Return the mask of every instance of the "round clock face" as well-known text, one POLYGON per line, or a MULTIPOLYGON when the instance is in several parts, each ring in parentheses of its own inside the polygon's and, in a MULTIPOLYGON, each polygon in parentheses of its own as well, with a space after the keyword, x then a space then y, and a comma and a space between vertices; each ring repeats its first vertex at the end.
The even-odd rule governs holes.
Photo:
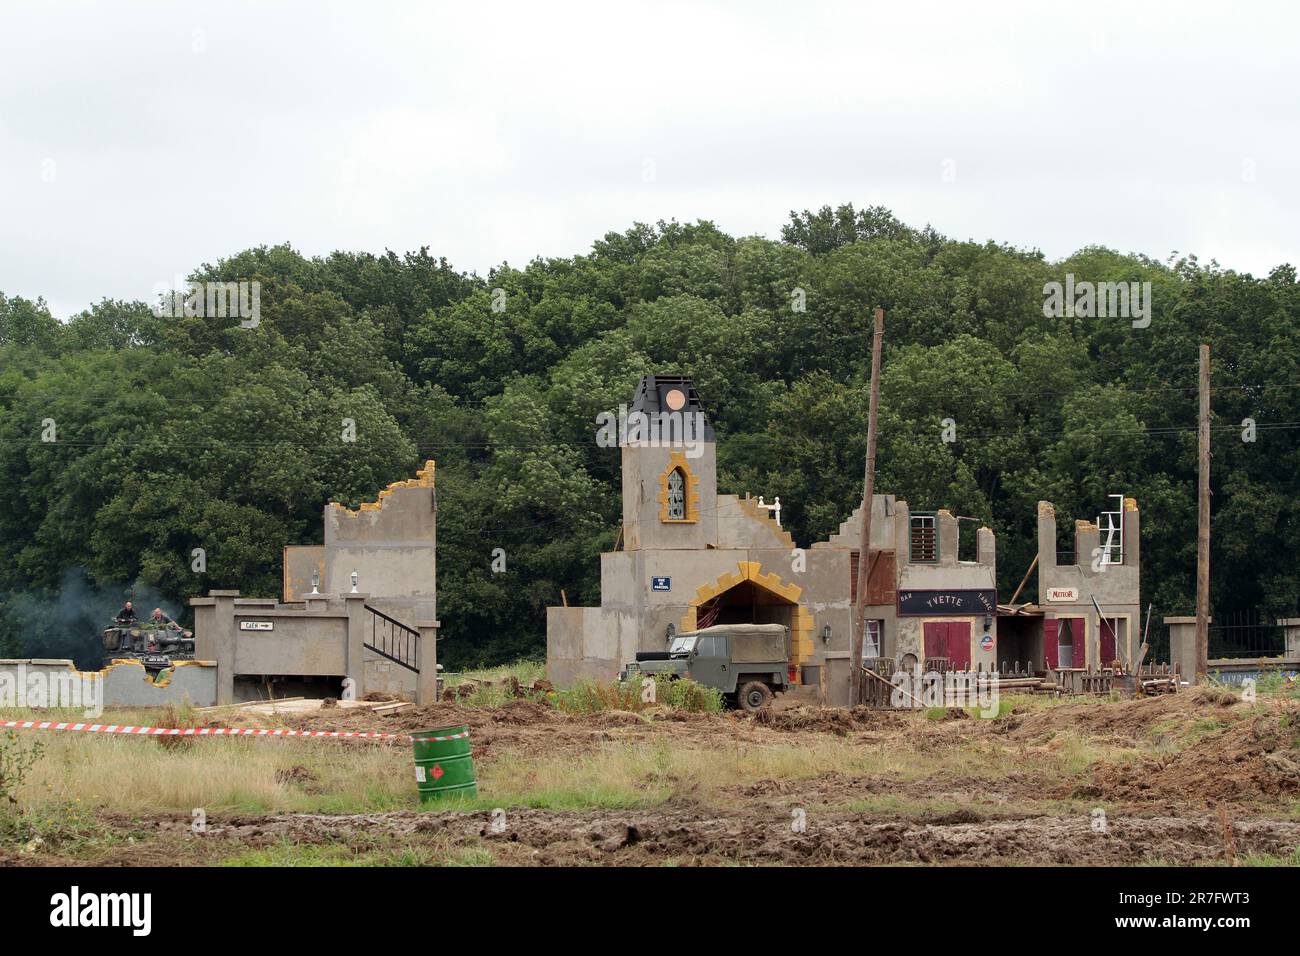
POLYGON ((684 406, 686 402, 686 397, 680 389, 675 388, 668 391, 665 397, 666 403, 671 410, 676 411, 681 410, 684 406))

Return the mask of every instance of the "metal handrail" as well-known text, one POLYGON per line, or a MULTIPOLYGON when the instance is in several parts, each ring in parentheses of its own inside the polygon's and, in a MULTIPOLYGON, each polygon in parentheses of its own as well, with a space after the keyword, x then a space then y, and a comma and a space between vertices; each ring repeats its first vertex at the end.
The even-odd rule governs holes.
POLYGON ((419 631, 410 627, 369 605, 364 605, 365 609, 371 613, 372 634, 370 643, 363 641, 364 646, 375 653, 418 674, 420 670, 420 651, 421 643, 419 631), (379 626, 380 619, 388 625, 387 631, 381 633, 379 626))

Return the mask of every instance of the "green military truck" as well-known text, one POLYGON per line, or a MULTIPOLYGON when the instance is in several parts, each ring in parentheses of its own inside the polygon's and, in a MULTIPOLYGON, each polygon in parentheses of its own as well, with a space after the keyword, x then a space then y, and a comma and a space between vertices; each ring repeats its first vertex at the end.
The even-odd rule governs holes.
POLYGON ((675 678, 688 678, 721 691, 729 702, 747 711, 757 711, 768 705, 776 692, 785 690, 788 684, 790 628, 777 624, 723 624, 674 635, 666 651, 637 652, 635 661, 626 665, 619 677, 624 680, 666 673, 675 678))

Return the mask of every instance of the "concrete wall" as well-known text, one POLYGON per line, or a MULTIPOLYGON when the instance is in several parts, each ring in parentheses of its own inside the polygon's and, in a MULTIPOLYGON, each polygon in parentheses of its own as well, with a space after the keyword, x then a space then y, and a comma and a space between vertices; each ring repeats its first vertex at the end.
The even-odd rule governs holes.
MULTIPOLYGON (((1277 658, 1212 659, 1207 662, 1207 673, 1224 683, 1241 684, 1245 678, 1257 678, 1267 671, 1291 675, 1300 672, 1300 619, 1279 619, 1278 624, 1283 627, 1286 643, 1284 656, 1277 658)), ((1171 662, 1178 664, 1182 680, 1189 683, 1195 680, 1197 658, 1195 637, 1196 619, 1193 615, 1163 618, 1169 630, 1171 662)))
POLYGON ((312 572, 318 574, 322 588, 326 580, 326 553, 324 545, 296 545, 285 547, 283 557, 283 579, 281 600, 286 603, 301 602, 312 590, 312 572))
POLYGON ((363 503, 356 512, 330 502, 324 513, 324 571, 321 592, 343 593, 351 591, 351 573, 358 572, 359 588, 371 595, 371 605, 408 625, 436 619, 436 500, 434 484, 434 462, 428 461, 415 479, 392 484, 372 503, 363 503))
POLYGON ((358 697, 375 690, 412 696, 419 702, 432 701, 436 688, 436 621, 419 622, 419 675, 367 649, 364 644, 372 640, 374 619, 366 606, 370 595, 352 593, 310 596, 301 604, 283 604, 271 600, 243 599, 234 591, 212 591, 208 597, 190 599, 195 609, 196 656, 213 659, 218 667, 217 697, 221 704, 236 700, 235 683, 240 678, 308 677, 349 678, 358 697), (257 629, 240 625, 262 625, 257 629))
POLYGON ((621 449, 624 535, 624 550, 654 549, 689 550, 702 549, 718 542, 718 510, 716 488, 716 444, 704 441, 700 457, 686 458, 687 446, 646 448, 625 446, 621 449), (665 507, 663 497, 667 474, 678 466, 686 473, 687 519, 679 521, 666 522, 660 519, 665 507))
POLYGON ((789 533, 779 526, 769 512, 759 506, 756 499, 747 496, 743 498, 735 495, 718 495, 717 499, 718 525, 715 547, 722 549, 757 548, 791 551, 795 548, 795 543, 789 533))
POLYGON ((335 676, 348 674, 347 648, 349 616, 344 608, 324 612, 289 610, 280 605, 250 609, 236 601, 233 636, 235 641, 234 665, 236 674, 307 676, 335 676), (243 621, 273 624, 273 631, 244 631, 238 629, 243 621))
POLYGON ((148 707, 187 703, 197 706, 209 706, 217 702, 217 667, 212 661, 181 661, 156 683, 139 661, 119 661, 100 671, 86 672, 77 671, 72 661, 60 659, 24 659, 20 660, 0 660, 0 707, 70 708, 85 711, 89 717, 98 716, 97 707, 148 707))
MULTIPOLYGON (((940 549, 937 563, 913 563, 910 559, 910 520, 912 511, 907 502, 890 495, 874 495, 871 533, 873 550, 893 553, 895 565, 894 591, 996 590, 996 540, 991 528, 977 530, 975 560, 959 560, 959 523, 951 513, 942 509, 935 514, 940 549)), ((921 617, 897 614, 897 603, 879 605, 867 604, 866 618, 883 622, 881 655, 899 662, 908 654, 924 660, 924 622, 964 621, 970 624, 972 666, 991 668, 996 660, 996 619, 987 631, 994 639, 994 647, 984 651, 980 642, 986 632, 983 614, 974 615, 921 617)), ((830 575, 830 587, 838 591, 849 576, 847 551, 861 550, 861 509, 860 505, 826 542, 813 544, 811 554, 821 549, 846 549, 843 570, 830 575)), ((844 640, 834 639, 826 653, 835 658, 841 650, 847 655, 851 615, 847 593, 841 598, 844 612, 844 640)), ((838 687, 840 670, 847 677, 847 663, 828 669, 832 682, 838 687)))
MULTIPOLYGON (((873 550, 891 551, 896 549, 896 518, 898 503, 893 495, 875 494, 873 498, 871 537, 873 550)), ((814 543, 811 548, 818 549, 827 548, 857 550, 861 549, 861 531, 862 507, 860 503, 845 521, 840 524, 838 531, 830 536, 827 541, 814 543)))
MULTIPOLYGON (((894 539, 898 544, 896 552, 898 591, 996 591, 996 544, 992 530, 986 527, 976 530, 976 560, 959 560, 960 524, 948 510, 936 511, 936 526, 938 534, 938 561, 934 563, 911 562, 910 520, 911 510, 905 501, 897 501, 894 511, 894 539)), ((969 624, 971 667, 977 669, 993 669, 997 662, 997 629, 995 601, 992 616, 987 626, 985 614, 936 614, 929 616, 897 615, 897 636, 890 655, 898 661, 908 654, 915 656, 918 662, 924 662, 924 631, 926 621, 937 623, 955 621, 969 624), (987 632, 993 639, 993 646, 984 650, 982 639, 987 632)))
POLYGON ((634 621, 630 615, 597 607, 549 607, 547 611, 547 633, 548 637, 547 678, 556 686, 567 687, 583 679, 609 681, 615 678, 624 663, 635 658, 637 629, 634 621))
POLYGON ((1053 505, 1046 501, 1039 501, 1038 528, 1039 561, 1038 566, 1039 603, 1048 621, 1066 618, 1081 621, 1086 633, 1086 664, 1075 659, 1075 666, 1086 666, 1096 669, 1109 664, 1100 660, 1100 622, 1093 604, 1095 598, 1105 617, 1125 620, 1127 633, 1117 635, 1116 654, 1123 661, 1132 662, 1140 640, 1140 514, 1135 500, 1127 497, 1124 501, 1124 552, 1122 564, 1102 564, 1094 571, 1094 551, 1101 544, 1098 526, 1088 521, 1076 521, 1074 536, 1076 561, 1071 564, 1057 564, 1057 522, 1053 505), (1063 593, 1073 590, 1074 597, 1055 596, 1063 593))
POLYGON ((327 678, 316 686, 331 687, 348 678, 358 697, 373 690, 432 701, 436 687, 436 522, 435 463, 428 460, 415 478, 394 483, 354 511, 332 501, 323 509, 324 545, 288 546, 283 551, 283 601, 241 598, 236 591, 212 591, 207 598, 194 598, 196 655, 217 662, 219 673, 217 695, 223 703, 234 700, 236 684, 252 686, 268 678, 327 678), (373 634, 375 619, 366 604, 420 634, 420 675, 364 647, 373 634), (320 573, 320 593, 311 593, 312 570, 320 573), (241 623, 266 625, 267 629, 241 628, 241 623), (352 572, 358 575, 357 593, 353 593, 352 572))

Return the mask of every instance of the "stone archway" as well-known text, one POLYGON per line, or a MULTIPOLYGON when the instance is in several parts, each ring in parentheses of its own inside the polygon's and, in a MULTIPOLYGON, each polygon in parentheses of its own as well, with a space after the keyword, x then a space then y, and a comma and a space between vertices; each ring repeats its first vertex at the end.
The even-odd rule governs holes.
POLYGON ((702 608, 706 614, 718 612, 718 618, 730 614, 730 619, 714 620, 709 623, 741 623, 735 614, 748 607, 753 621, 761 614, 766 622, 784 623, 791 628, 791 663, 797 667, 812 655, 814 622, 811 612, 799 600, 803 590, 800 586, 784 582, 775 572, 763 573, 760 562, 740 561, 736 571, 724 573, 713 582, 699 587, 680 623, 681 631, 691 631, 699 628, 702 608))

